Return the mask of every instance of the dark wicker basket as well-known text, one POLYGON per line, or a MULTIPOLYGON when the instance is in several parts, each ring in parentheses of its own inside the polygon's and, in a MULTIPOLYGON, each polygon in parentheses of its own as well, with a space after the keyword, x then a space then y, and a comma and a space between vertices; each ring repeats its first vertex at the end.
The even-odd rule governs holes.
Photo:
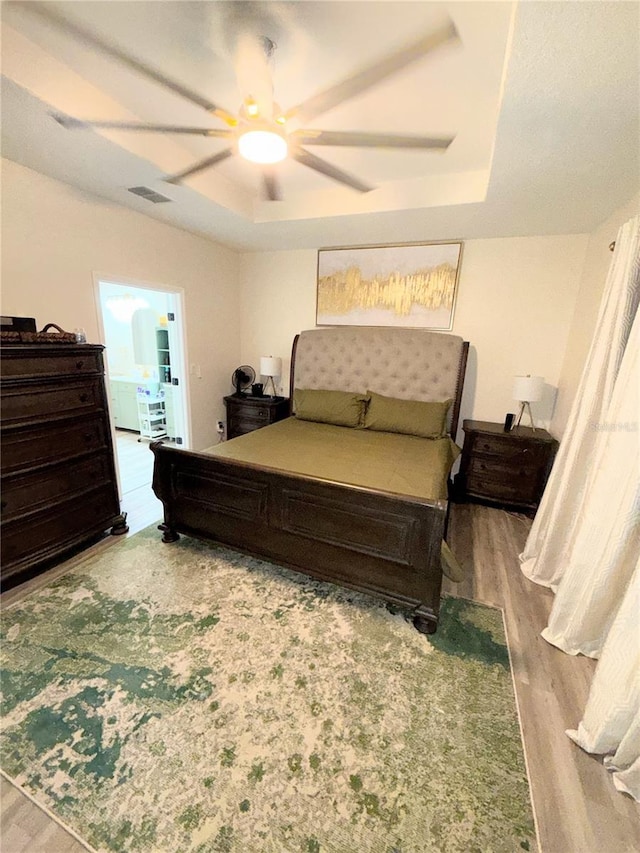
POLYGON ((53 323, 49 323, 39 332, 15 331, 0 331, 0 343, 9 344, 65 343, 76 343, 76 337, 74 333, 67 332, 57 325, 53 323), (52 328, 58 331, 53 332, 48 331, 52 328))

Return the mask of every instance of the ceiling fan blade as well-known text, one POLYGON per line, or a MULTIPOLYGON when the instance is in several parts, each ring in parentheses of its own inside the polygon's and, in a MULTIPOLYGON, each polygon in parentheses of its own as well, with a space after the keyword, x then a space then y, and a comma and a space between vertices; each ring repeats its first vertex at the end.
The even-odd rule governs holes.
POLYGON ((346 78, 340 82, 317 94, 285 113, 285 119, 295 118, 303 122, 328 111, 339 104, 360 94, 376 84, 421 58, 444 43, 460 38, 454 25, 451 20, 447 25, 380 61, 346 78))
POLYGON ((235 134, 229 129, 213 129, 179 126, 151 124, 136 122, 93 121, 78 119, 62 114, 52 114, 54 119, 61 125, 68 129, 81 129, 96 128, 134 131, 200 135, 207 137, 230 138, 235 134))
POLYGON ((266 198, 271 201, 276 201, 281 200, 282 196, 279 182, 273 169, 263 168, 263 184, 266 198))
POLYGON ((352 132, 312 130, 300 130, 291 134, 298 142, 309 145, 345 146, 360 147, 415 149, 446 149, 453 141, 454 137, 436 138, 380 133, 352 132))
POLYGON ((237 125, 237 119, 229 112, 178 82, 169 78, 160 71, 128 54, 116 45, 102 39, 84 27, 72 22, 52 8, 49 2, 20 3, 22 8, 34 13, 63 30, 80 42, 91 47, 112 58, 117 60, 129 68, 151 79, 160 85, 200 107, 215 115, 232 126, 237 125))
POLYGON ((346 185, 361 192, 368 192, 375 188, 364 183, 354 176, 347 173, 302 148, 299 148, 291 151, 291 156, 298 162, 338 182, 346 185))
POLYGON ((233 149, 229 148, 198 162, 184 171, 175 174, 164 178, 165 183, 178 184, 184 179, 190 176, 222 162, 233 154, 233 149))

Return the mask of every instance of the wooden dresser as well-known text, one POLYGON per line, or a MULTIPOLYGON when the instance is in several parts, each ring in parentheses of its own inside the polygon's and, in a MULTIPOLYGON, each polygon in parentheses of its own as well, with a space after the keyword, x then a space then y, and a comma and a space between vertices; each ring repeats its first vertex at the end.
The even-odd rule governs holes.
POLYGON ((455 480, 453 498, 460 501, 477 499, 533 513, 540 502, 559 443, 544 429, 519 426, 508 432, 504 432, 502 424, 482 421, 464 420, 463 425, 465 436, 460 471, 455 480))
POLYGON ((120 510, 104 378, 102 345, 39 343, 0 346, 1 408, 1 575, 4 586, 19 582, 22 575, 33 574, 55 559, 97 537, 111 527, 114 534, 126 533, 127 527, 120 510))
POLYGON ((290 415, 290 403, 289 398, 281 397, 258 397, 237 394, 224 397, 227 413, 227 438, 231 439, 284 419, 290 415))

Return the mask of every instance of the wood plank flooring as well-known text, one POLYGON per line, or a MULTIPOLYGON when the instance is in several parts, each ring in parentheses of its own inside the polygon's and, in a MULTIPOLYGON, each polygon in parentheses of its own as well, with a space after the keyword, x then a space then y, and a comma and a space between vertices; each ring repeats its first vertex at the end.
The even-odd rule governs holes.
POLYGON ((116 434, 116 444, 122 496, 121 503, 122 511, 127 513, 127 520, 130 530, 134 532, 162 519, 163 513, 161 502, 156 498, 151 489, 154 457, 147 441, 138 441, 138 433, 119 430, 116 434))
MULTIPOLYGON (((467 570, 467 578, 460 584, 445 583, 445 592, 504 608, 516 689, 542 853, 629 853, 640 850, 640 811, 631 798, 617 792, 599 760, 581 751, 563 732, 576 726, 581 717, 595 664, 591 659, 568 656, 546 643, 540 636, 553 600, 553 593, 528 581, 520 572, 517 555, 522 550, 531 522, 524 516, 478 505, 464 504, 452 507, 450 545, 467 570)), ((1 779, 2 853, 79 853, 84 848, 10 783, 1 779)), ((157 502, 149 489, 138 486, 123 494, 123 501, 139 492, 130 503, 130 535, 159 518, 157 502)), ((65 571, 80 558, 75 559, 3 595, 3 604, 16 599, 32 588, 65 571)), ((112 547, 118 542, 111 537, 95 545, 93 550, 112 547)), ((347 850, 338 853, 367 853, 347 850)))

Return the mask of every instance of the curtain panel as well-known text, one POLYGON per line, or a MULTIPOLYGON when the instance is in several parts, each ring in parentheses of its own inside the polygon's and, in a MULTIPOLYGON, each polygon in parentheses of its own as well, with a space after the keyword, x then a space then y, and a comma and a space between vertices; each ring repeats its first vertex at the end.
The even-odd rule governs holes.
POLYGON ((524 549, 520 557, 524 574, 535 582, 556 590, 569 560, 581 521, 583 505, 590 491, 590 481, 594 474, 592 462, 600 431, 607 422, 607 413, 617 375, 640 299, 640 216, 636 216, 620 228, 616 242, 616 248, 607 278, 594 336, 561 444, 553 468, 524 549))
POLYGON ((548 625, 541 635, 550 643, 570 654, 582 654, 599 659, 582 722, 567 734, 586 751, 605 755, 605 764, 613 773, 616 786, 640 801, 640 594, 639 590, 640 536, 640 302, 640 216, 634 217, 619 230, 593 340, 567 426, 567 430, 521 559, 523 573, 535 582, 551 587, 556 593, 548 625))
POLYGON ((604 764, 613 775, 614 785, 621 791, 640 799, 640 559, 607 637, 591 687, 583 718, 576 730, 570 730, 566 733, 582 748, 588 752, 605 755, 604 764))
POLYGON ((627 344, 605 420, 600 426, 590 463, 589 487, 585 493, 571 548, 555 598, 548 626, 541 634, 547 641, 568 653, 599 657, 640 555, 640 436, 638 423, 640 402, 640 313, 637 313, 627 344))

